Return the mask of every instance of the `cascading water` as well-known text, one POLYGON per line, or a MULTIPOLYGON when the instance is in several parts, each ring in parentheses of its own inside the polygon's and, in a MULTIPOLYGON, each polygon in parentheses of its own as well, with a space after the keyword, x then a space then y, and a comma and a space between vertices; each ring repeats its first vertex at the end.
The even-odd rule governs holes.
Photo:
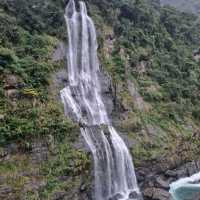
POLYGON ((80 2, 80 9, 79 13, 76 9, 74 0, 70 0, 66 8, 65 16, 68 32, 68 49, 67 53, 68 67, 68 75, 69 85, 64 88, 61 92, 61 97, 65 110, 65 114, 72 117, 72 119, 82 124, 81 132, 91 150, 94 158, 95 171, 95 200, 110 200, 114 199, 125 200, 137 200, 142 198, 138 187, 133 164, 132 159, 125 144, 116 131, 112 126, 102 99, 99 77, 100 72, 97 54, 97 43, 95 27, 91 18, 87 14, 86 6, 84 2, 80 2))
POLYGON ((172 183, 170 186, 170 192, 172 196, 173 200, 199 200, 200 198, 200 173, 197 173, 190 177, 184 178, 181 179, 177 181, 172 183))

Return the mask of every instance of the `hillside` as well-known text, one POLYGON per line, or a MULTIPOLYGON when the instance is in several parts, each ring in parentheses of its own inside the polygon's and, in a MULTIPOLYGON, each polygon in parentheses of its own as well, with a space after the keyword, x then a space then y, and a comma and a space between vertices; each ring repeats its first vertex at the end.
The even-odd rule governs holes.
MULTIPOLYGON (((183 13, 169 7, 161 7, 159 1, 131 0, 86 0, 87 6, 97 28, 99 47, 98 51, 102 69, 109 79, 105 80, 107 87, 106 92, 110 97, 111 101, 110 110, 114 123, 127 143, 133 156, 139 183, 146 200, 169 200, 168 194, 169 182, 198 170, 200 136, 200 62, 199 58, 200 34, 200 24, 195 15, 183 13)), ((67 35, 63 14, 67 1, 59 0, 14 0, 0 1, 0 160, 0 199, 9 200, 13 199, 18 200, 48 200, 68 199, 87 200, 92 199, 92 166, 91 157, 79 132, 79 126, 64 116, 63 108, 59 96, 59 92, 67 82, 65 76, 63 75, 66 63, 62 56, 52 59, 55 50, 59 48, 61 41, 66 47, 67 35)))
POLYGON ((161 3, 164 5, 170 5, 175 7, 181 10, 182 11, 190 12, 195 14, 200 15, 200 1, 198 0, 161 0, 161 3))

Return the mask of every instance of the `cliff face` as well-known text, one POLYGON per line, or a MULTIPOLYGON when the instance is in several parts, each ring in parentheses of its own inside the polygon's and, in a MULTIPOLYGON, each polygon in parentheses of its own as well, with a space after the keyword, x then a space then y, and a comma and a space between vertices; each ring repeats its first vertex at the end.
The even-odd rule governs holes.
MULTIPOLYGON (((87 0, 87 6, 97 28, 99 47, 99 56, 102 70, 106 76, 101 80, 109 112, 112 116, 114 125, 118 128, 129 147, 133 157, 139 182, 146 199, 155 199, 164 200, 169 199, 168 189, 170 182, 182 176, 188 175, 199 170, 199 150, 200 108, 199 61, 192 53, 197 52, 200 44, 200 25, 194 15, 184 14, 167 7, 162 8, 157 0, 152 1, 94 0, 87 0)), ((0 144, 0 199, 76 199, 92 199, 92 165, 90 155, 79 133, 79 127, 70 120, 65 118, 62 106, 60 102, 59 93, 67 81, 64 75, 65 69, 65 60, 63 54, 63 48, 66 44, 66 33, 63 16, 65 6, 68 1, 58 1, 22 0, 14 1, 6 0, 0 2, 0 144)))

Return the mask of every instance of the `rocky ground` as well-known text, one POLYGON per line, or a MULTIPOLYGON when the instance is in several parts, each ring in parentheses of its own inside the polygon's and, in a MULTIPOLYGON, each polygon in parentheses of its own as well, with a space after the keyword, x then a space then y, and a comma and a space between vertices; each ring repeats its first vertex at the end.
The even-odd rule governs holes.
MULTIPOLYGON (((48 184, 44 177, 44 173, 41 169, 41 165, 49 159, 53 159, 56 155, 56 151, 57 147, 52 143, 51 139, 47 139, 42 141, 35 141, 28 151, 16 144, 10 145, 1 150, 0 155, 1 168, 0 177, 0 199, 9 200, 27 200, 32 199, 26 195, 29 193, 35 194, 33 199, 40 199, 40 193, 48 184), (16 167, 12 167, 9 174, 3 173, 3 166, 11 166, 14 161, 16 167), (52 150, 55 151, 53 154, 52 150)), ((191 175, 200 171, 200 161, 195 161, 177 165, 176 166, 168 161, 157 160, 157 161, 150 163, 145 163, 140 167, 136 168, 137 178, 145 200, 170 200, 169 189, 169 184, 177 179, 191 175)), ((62 190, 58 190, 53 193, 50 198, 52 200, 67 200, 71 199, 76 200, 92 200, 91 186, 88 184, 83 182, 85 174, 73 177, 68 175, 57 177, 59 181, 65 184, 65 188, 62 190), (69 188, 69 184, 73 184, 73 188, 69 188)), ((84 148, 84 144, 81 138, 80 141, 75 144, 74 148, 84 148)))

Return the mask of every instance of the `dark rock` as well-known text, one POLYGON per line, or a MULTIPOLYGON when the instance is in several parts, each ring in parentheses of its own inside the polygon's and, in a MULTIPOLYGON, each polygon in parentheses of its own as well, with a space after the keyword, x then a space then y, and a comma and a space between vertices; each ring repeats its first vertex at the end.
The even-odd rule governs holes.
POLYGON ((107 199, 110 200, 119 200, 123 198, 123 195, 119 193, 118 193, 113 196, 107 199))
POLYGON ((101 72, 103 73, 99 73, 99 78, 101 86, 103 101, 105 105, 107 111, 110 116, 114 109, 114 107, 112 93, 113 93, 112 90, 112 83, 111 78, 108 74, 101 72))
POLYGON ((59 182, 60 181, 63 181, 64 182, 69 180, 69 177, 67 176, 62 176, 58 177, 59 182))
POLYGON ((164 180, 162 176, 160 176, 156 178, 156 183, 157 181, 158 186, 160 186, 160 187, 168 190, 169 188, 169 184, 168 180, 164 180))
POLYGON ((66 195, 66 192, 56 192, 52 195, 54 196, 50 199, 53 200, 63 200, 66 195))
POLYGON ((41 142, 39 141, 35 141, 32 145, 32 149, 31 147, 32 151, 31 150, 32 161, 35 163, 40 163, 46 161, 48 158, 49 151, 46 143, 41 142))
POLYGON ((85 184, 82 184, 80 188, 80 192, 82 192, 86 191, 87 188, 85 184))
POLYGON ((139 194, 135 191, 134 191, 130 193, 129 196, 130 199, 138 199, 139 194))
POLYGON ((187 168, 183 167, 176 170, 176 171, 178 179, 181 178, 186 177, 188 175, 187 171, 188 173, 187 168))
POLYGON ((177 177, 177 175, 176 171, 171 170, 167 170, 165 173, 166 176, 171 177, 177 177))
POLYGON ((10 143, 12 144, 7 145, 5 149, 7 153, 8 152, 9 154, 13 154, 18 152, 19 150, 18 145, 15 143, 10 143))

